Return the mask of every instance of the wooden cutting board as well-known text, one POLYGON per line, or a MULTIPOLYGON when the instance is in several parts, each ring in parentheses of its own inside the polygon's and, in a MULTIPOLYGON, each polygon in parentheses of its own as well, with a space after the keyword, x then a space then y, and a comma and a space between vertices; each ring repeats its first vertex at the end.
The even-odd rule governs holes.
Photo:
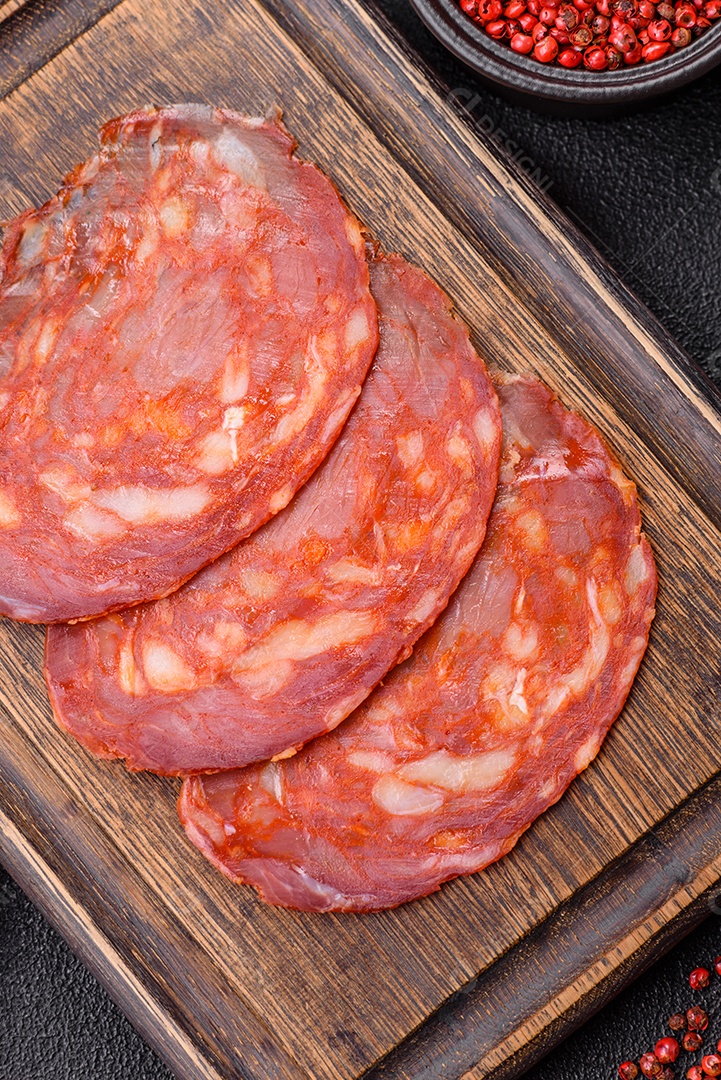
POLYGON ((252 891, 226 882, 187 843, 174 814, 177 784, 96 761, 54 727, 42 682, 42 629, 4 622, 0 628, 0 854, 5 864, 177 1075, 194 1080, 380 1080, 515 1077, 710 908, 721 878, 721 605, 721 416, 712 389, 556 209, 463 118, 363 0, 211 0, 30 2, 0 25, 0 217, 49 197, 64 172, 91 153, 100 123, 144 103, 201 100, 259 114, 280 104, 303 154, 321 163, 381 242, 429 270, 454 298, 482 353, 497 367, 535 371, 604 432, 639 485, 645 522, 658 559, 661 587, 651 646, 629 702, 596 762, 498 865, 393 912, 363 916, 304 915, 264 907, 252 891))

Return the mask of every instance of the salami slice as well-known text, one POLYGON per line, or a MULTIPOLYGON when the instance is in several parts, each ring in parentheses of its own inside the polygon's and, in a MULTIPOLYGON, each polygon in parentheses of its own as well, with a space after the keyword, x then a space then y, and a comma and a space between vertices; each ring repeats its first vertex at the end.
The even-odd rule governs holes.
POLYGON ((90 622, 49 630, 46 673, 57 720, 95 753, 125 757, 129 766, 173 774, 222 769, 285 754, 338 724, 359 704, 442 610, 481 546, 496 487, 501 438, 500 412, 493 386, 462 325, 452 317, 446 297, 425 275, 395 256, 373 264, 370 280, 380 315, 381 344, 357 406, 328 459, 286 510, 168 599, 90 622))
POLYGON ((377 344, 377 325, 361 231, 325 175, 293 156, 294 142, 280 123, 253 119, 196 104, 131 113, 102 129, 100 152, 69 175, 59 193, 40 209, 27 211, 9 226, 0 262, 0 612, 25 621, 79 619, 164 595, 279 511, 327 454, 359 392, 377 344))
POLYGON ((178 809, 190 839, 229 877, 254 885, 268 903, 308 910, 372 910, 392 907, 435 890, 447 879, 480 870, 507 852, 538 815, 561 796, 575 775, 591 762, 627 695, 645 649, 654 608, 656 577, 652 554, 642 532, 634 485, 626 479, 594 430, 533 379, 516 377, 500 385, 505 440, 499 489, 483 549, 447 609, 411 655, 337 732, 320 738, 291 760, 185 781, 178 809))

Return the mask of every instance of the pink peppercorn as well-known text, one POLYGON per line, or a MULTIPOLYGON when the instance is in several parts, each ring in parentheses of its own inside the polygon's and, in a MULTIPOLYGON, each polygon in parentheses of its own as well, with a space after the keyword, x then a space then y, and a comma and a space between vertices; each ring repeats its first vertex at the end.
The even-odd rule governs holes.
POLYGON ((709 1025, 709 1018, 707 1012, 699 1006, 692 1006, 686 1012, 687 1027, 691 1031, 701 1032, 706 1031, 709 1025))
POLYGON ((643 46, 642 53, 642 57, 645 62, 652 62, 661 59, 669 54, 673 51, 673 45, 669 42, 652 42, 643 46))
POLYGON ((578 26, 580 19, 579 14, 573 4, 564 3, 559 7, 555 22, 556 28, 570 32, 578 26))
POLYGON ((662 1070, 663 1066, 654 1053, 649 1052, 642 1055, 639 1060, 639 1064, 641 1071, 645 1077, 652 1078, 657 1078, 662 1070))
MULTIPOLYGON (((567 70, 583 66, 591 72, 613 71, 622 66, 656 61, 686 47, 721 17, 721 0, 619 0, 458 0, 459 8, 490 36, 520 55, 526 55, 543 64, 556 63, 567 70)), ((696 968, 688 979, 693 989, 702 989, 708 985, 709 973, 706 968, 696 968)), ((714 961, 715 970, 721 975, 721 956, 714 961)))
POLYGON ((672 34, 672 28, 668 20, 663 19, 652 21, 648 27, 648 33, 650 40, 657 42, 665 42, 669 40, 672 34))
POLYGON ((670 1064, 676 1061, 680 1052, 680 1047, 678 1041, 672 1037, 665 1037, 658 1041, 654 1048, 654 1052, 659 1060, 664 1064, 670 1064))
POLYGON ((500 0, 479 0, 478 5, 478 17, 481 21, 486 22, 497 20, 502 13, 502 5, 500 0))
POLYGON ((637 47, 638 43, 635 31, 626 23, 621 26, 612 30, 609 36, 609 42, 625 56, 627 53, 631 52, 637 47))
POLYGON ((543 63, 549 63, 557 57, 559 49, 558 44, 553 37, 549 36, 537 44, 534 49, 533 54, 534 58, 543 63))
POLYGON ((582 55, 577 49, 571 48, 566 48, 559 52, 558 61, 564 68, 571 69, 577 68, 582 62, 582 55))
POLYGON ((674 21, 676 26, 686 28, 690 28, 695 25, 697 18, 697 14, 693 4, 687 3, 683 3, 678 6, 675 11, 674 21))
POLYGON ((527 54, 533 51, 534 45, 533 38, 529 35, 521 33, 516 33, 510 40, 510 46, 512 50, 520 54, 527 54))
POLYGON ((589 46, 593 40, 593 34, 589 27, 585 25, 582 25, 572 32, 570 36, 570 40, 573 45, 582 48, 589 46))
POLYGON ((608 61, 604 49, 598 46, 591 46, 584 51, 583 56, 583 62, 585 67, 595 71, 601 71, 606 69, 608 65, 608 61))

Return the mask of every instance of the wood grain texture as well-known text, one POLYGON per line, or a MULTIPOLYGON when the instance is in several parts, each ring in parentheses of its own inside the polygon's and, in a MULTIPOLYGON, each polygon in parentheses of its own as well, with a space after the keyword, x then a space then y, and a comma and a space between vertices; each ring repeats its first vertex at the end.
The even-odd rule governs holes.
POLYGON ((431 1019, 375 1069, 366 1075, 366 1080, 429 1080, 462 1074, 464 1080, 478 1080, 489 1075, 498 1080, 517 1075, 519 1068, 546 1050, 587 1016, 590 1005, 600 1007, 640 970, 638 958, 641 952, 646 966, 709 912, 717 896, 721 862, 717 835, 721 829, 721 779, 716 778, 657 829, 653 829, 624 856, 558 910, 505 957, 454 995, 431 1019))
POLYGON ((5 96, 97 21, 120 0, 7 0, 0 8, 0 97, 5 96))
POLYGON ((544 198, 469 127, 367 7, 356 0, 244 0, 236 5, 186 0, 159 5, 123 0, 109 12, 97 5, 84 32, 54 39, 54 59, 40 58, 25 79, 0 102, 4 178, 0 178, 0 219, 49 196, 65 171, 92 152, 100 123, 139 104, 199 100, 257 113, 279 104, 305 155, 319 161, 381 242, 429 270, 456 301, 482 353, 499 368, 534 371, 605 432, 640 489, 644 519, 658 559, 661 587, 651 647, 627 707, 594 764, 499 864, 412 905, 381 915, 312 916, 270 909, 214 872, 184 839, 175 815, 176 784, 95 761, 53 726, 40 672, 41 634, 37 627, 0 625, 0 791, 2 859, 180 1077, 352 1080, 371 1070, 370 1076, 513 1076, 615 988, 635 965, 701 914, 706 892, 721 878, 721 828, 702 828, 718 811, 718 749, 721 730, 721 616, 716 597, 721 565, 721 417, 688 361, 544 198), (491 1016, 488 1000, 504 1002, 491 1016))
POLYGON ((18 11, 28 0, 4 0, 4 2, 0 2, 0 23, 6 21, 10 16, 18 11))

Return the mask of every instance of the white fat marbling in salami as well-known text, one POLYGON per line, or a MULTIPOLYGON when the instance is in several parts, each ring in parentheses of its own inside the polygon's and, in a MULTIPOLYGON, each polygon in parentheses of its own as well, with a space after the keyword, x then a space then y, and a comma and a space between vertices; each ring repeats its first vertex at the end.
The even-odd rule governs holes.
POLYGON ((231 878, 254 885, 269 903, 307 910, 372 910, 392 907, 435 890, 447 879, 480 870, 507 852, 523 832, 594 758, 608 729, 624 703, 646 647, 656 591, 654 560, 642 530, 634 485, 627 480, 595 431, 578 416, 566 411, 546 388, 531 378, 515 378, 500 384, 505 439, 499 488, 484 547, 448 607, 411 655, 338 730, 312 743, 292 759, 185 781, 179 805, 180 817, 192 841, 231 878))
POLYGON ((131 768, 178 774, 223 769, 293 752, 308 740, 337 726, 367 695, 444 608, 482 543, 497 483, 502 424, 496 395, 484 366, 471 347, 465 327, 451 315, 448 299, 425 275, 395 256, 374 263, 370 279, 380 318, 380 346, 357 405, 329 457, 290 505, 259 531, 168 598, 101 619, 49 630, 46 673, 57 720, 95 753, 124 757, 131 768))
POLYGON ((377 325, 361 229, 321 171, 293 157, 294 141, 281 125, 196 104, 134 112, 103 127, 100 152, 69 174, 59 193, 42 208, 25 212, 7 228, 0 266, 0 612, 26 621, 55 621, 87 617, 164 595, 279 511, 328 453, 359 392, 377 344, 377 325))

